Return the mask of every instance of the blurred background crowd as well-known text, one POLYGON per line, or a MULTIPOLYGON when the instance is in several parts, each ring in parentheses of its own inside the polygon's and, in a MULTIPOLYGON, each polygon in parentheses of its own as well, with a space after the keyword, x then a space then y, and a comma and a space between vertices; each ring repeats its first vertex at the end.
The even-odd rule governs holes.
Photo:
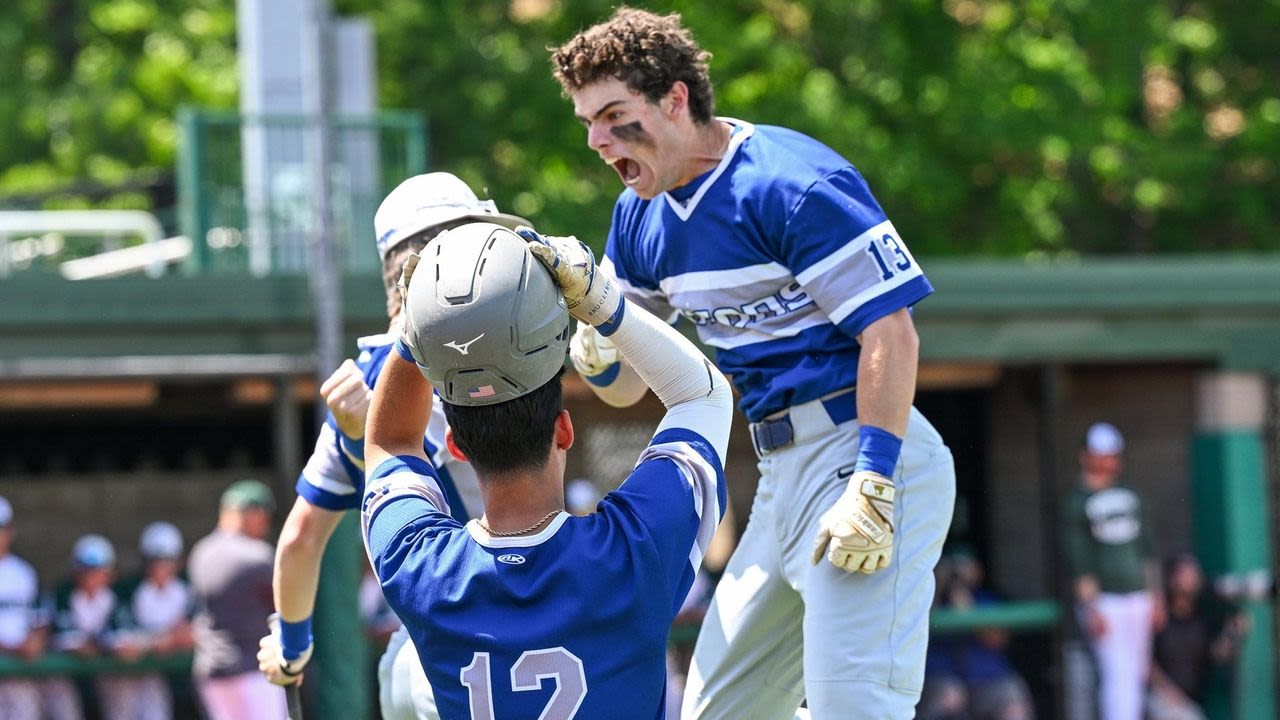
MULTIPOLYGON (((1089 427, 1079 451, 1080 480, 1062 507, 1060 556, 1075 593, 1060 629, 1065 635, 1058 657, 1045 635, 1054 632, 1053 622, 1021 625, 997 614, 1017 605, 989 581, 982 558, 968 538, 968 510, 962 502, 943 556, 936 569, 935 613, 970 621, 934 628, 918 716, 924 720, 1028 720, 1065 710, 1067 718, 1200 720, 1227 706, 1240 644, 1251 628, 1239 601, 1270 588, 1243 588, 1222 577, 1215 586, 1191 551, 1159 557, 1141 497, 1122 481, 1124 437, 1114 425, 1097 422, 1089 427)), ((199 716, 203 703, 216 702, 217 693, 250 692, 239 683, 260 683, 253 657, 270 612, 274 494, 268 485, 252 479, 234 482, 221 493, 213 529, 187 553, 183 533, 164 519, 147 523, 136 541, 136 563, 121 567, 113 541, 96 532, 76 538, 63 575, 43 578, 11 548, 22 527, 20 510, 0 496, 0 653, 11 658, 0 681, 0 702, 5 720, 159 720, 199 716), (114 661, 61 674, 46 660, 60 656, 114 661)), ((697 628, 734 543, 736 521, 731 510, 673 626, 668 662, 668 717, 678 718, 681 693, 697 628)), ((370 658, 377 657, 398 625, 366 563, 361 577, 358 605, 370 658)), ((607 489, 579 477, 566 485, 566 509, 575 514, 591 513, 607 489)), ((377 675, 371 661, 365 673, 377 675)))

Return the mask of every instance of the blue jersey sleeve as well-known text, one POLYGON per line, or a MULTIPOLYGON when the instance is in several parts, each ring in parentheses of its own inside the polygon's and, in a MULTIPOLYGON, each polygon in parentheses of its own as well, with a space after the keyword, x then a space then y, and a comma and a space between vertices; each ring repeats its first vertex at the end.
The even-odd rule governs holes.
POLYGON ((614 505, 632 514, 645 529, 657 552, 664 574, 672 612, 676 612, 686 596, 723 514, 726 500, 723 466, 715 450, 705 438, 689 429, 673 428, 659 432, 641 456, 636 468, 618 489, 610 493, 603 502, 614 505))
POLYGON ((298 495, 314 506, 335 512, 353 509, 359 506, 363 481, 362 473, 342 446, 340 435, 335 427, 333 419, 331 415, 321 429, 313 452, 303 469, 295 486, 298 495))
POLYGON ((808 188, 788 218, 782 248, 785 261, 803 288, 834 323, 850 336, 856 336, 877 319, 918 302, 932 292, 932 287, 891 222, 887 218, 859 173, 851 165, 824 177, 808 188))
POLYGON ((423 579, 411 570, 411 553, 423 540, 438 531, 458 529, 462 526, 450 514, 451 510, 434 468, 427 461, 411 456, 396 456, 385 461, 370 473, 361 506, 361 528, 371 564, 390 601, 394 594, 412 596, 413 586, 423 579))

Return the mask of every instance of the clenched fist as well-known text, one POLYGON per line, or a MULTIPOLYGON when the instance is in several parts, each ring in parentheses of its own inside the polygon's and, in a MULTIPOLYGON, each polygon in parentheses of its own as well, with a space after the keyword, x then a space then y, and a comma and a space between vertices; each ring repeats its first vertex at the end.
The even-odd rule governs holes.
POLYGON ((364 437, 366 416, 371 402, 373 392, 365 383, 363 374, 353 360, 347 358, 321 386, 320 392, 334 418, 339 430, 350 439, 357 440, 364 437))
POLYGON ((291 660, 286 660, 281 642, 278 616, 273 615, 269 622, 271 633, 260 639, 257 657, 260 669, 271 683, 278 685, 285 686, 301 682, 301 675, 313 652, 314 645, 310 643, 299 656, 291 660))
POLYGON ((579 323, 576 331, 569 341, 569 356, 576 370, 585 377, 596 377, 607 371, 619 361, 619 355, 617 349, 609 339, 603 336, 592 326, 586 323, 579 323))

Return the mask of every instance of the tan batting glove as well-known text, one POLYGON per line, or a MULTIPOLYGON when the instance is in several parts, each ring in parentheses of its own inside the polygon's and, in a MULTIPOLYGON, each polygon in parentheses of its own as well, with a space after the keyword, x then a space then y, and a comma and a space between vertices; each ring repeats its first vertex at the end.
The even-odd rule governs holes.
POLYGON ((301 675, 313 652, 314 645, 310 645, 299 657, 293 660, 285 660, 279 636, 279 618, 274 613, 269 620, 270 634, 261 638, 257 655, 260 670, 272 684, 286 686, 301 682, 301 675))
POLYGON ((579 323, 576 331, 570 339, 569 354, 571 361, 577 371, 586 378, 600 375, 620 361, 617 349, 609 339, 603 336, 592 326, 586 323, 579 323))
POLYGON ((849 572, 873 573, 887 567, 891 561, 893 549, 893 505, 895 489, 890 479, 872 471, 857 471, 852 477, 844 493, 828 511, 821 516, 812 559, 816 565, 825 555, 832 565, 849 572))
POLYGON ((426 367, 421 354, 411 341, 407 333, 407 328, 409 320, 408 303, 408 296, 410 284, 416 268, 421 258, 417 252, 410 251, 402 267, 402 272, 396 284, 400 294, 401 302, 400 325, 401 323, 400 341, 410 352, 419 367, 426 367))
POLYGON ((530 228, 520 227, 515 232, 526 241, 531 252, 548 270, 564 296, 570 316, 596 327, 612 319, 623 299, 615 282, 606 273, 600 272, 591 249, 574 237, 543 236, 530 228))

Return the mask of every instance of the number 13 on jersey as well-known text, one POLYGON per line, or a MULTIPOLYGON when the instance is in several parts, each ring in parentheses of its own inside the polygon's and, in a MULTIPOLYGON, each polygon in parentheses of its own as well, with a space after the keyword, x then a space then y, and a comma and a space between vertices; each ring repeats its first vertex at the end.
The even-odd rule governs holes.
MULTIPOLYGON (((555 688, 537 720, 572 720, 588 692, 582 660, 562 647, 525 651, 510 668, 510 689, 515 692, 539 690, 544 680, 554 680, 555 688)), ((496 720, 493 708, 493 680, 491 676, 490 655, 486 651, 473 654, 472 662, 460 671, 460 681, 468 690, 472 720, 496 720)))
POLYGON ((882 273, 882 280, 888 280, 893 277, 895 271, 904 271, 912 268, 912 259, 899 242, 892 234, 884 233, 878 242, 873 240, 867 244, 867 252, 874 259, 882 273))

